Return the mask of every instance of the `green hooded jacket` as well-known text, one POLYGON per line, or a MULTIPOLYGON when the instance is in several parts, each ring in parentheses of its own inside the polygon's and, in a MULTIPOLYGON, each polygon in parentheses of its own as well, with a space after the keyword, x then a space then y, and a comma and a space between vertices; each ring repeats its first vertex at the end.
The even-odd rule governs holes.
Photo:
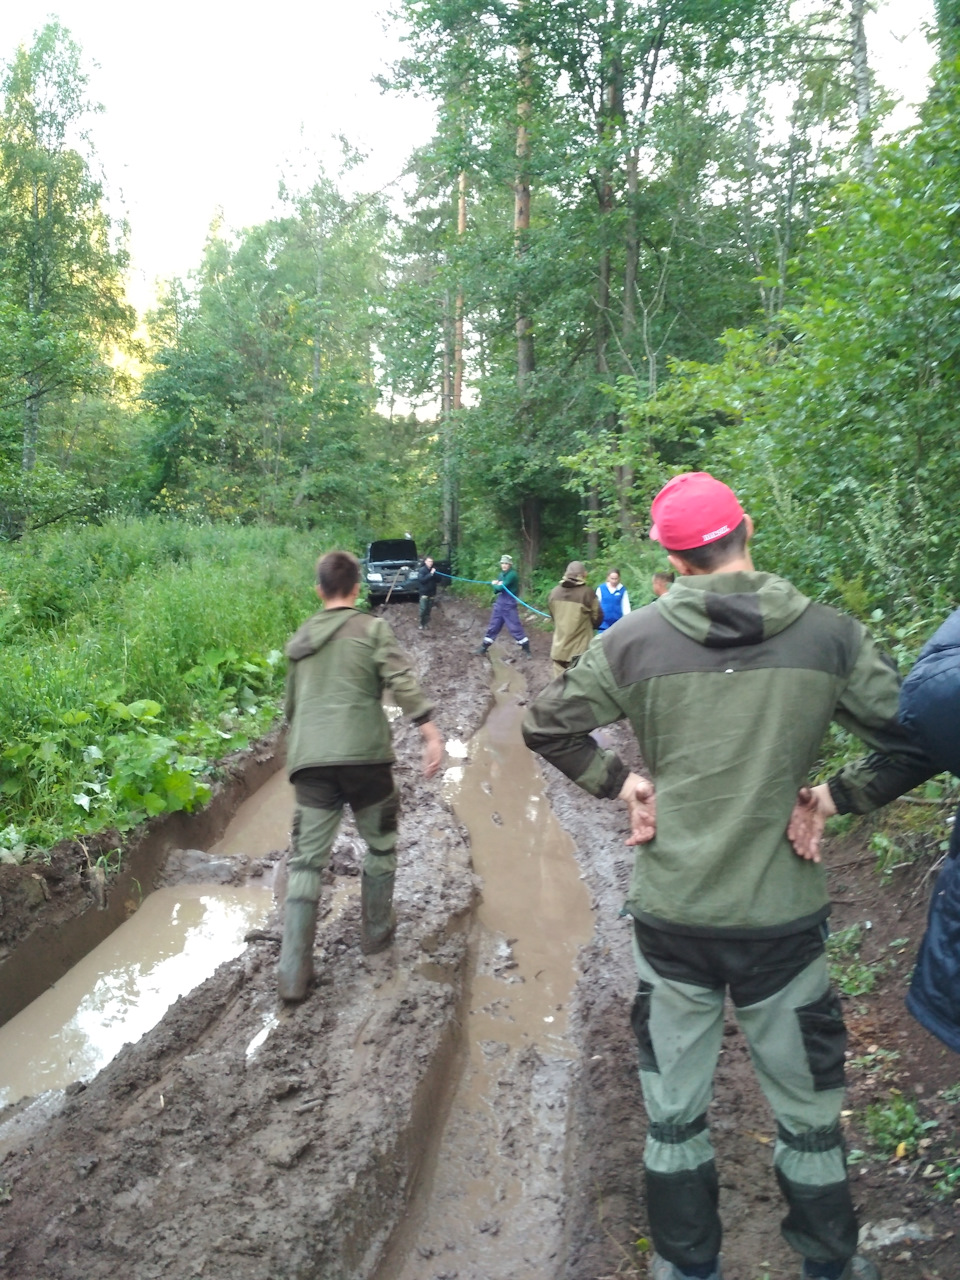
POLYGON ((603 613, 595 593, 585 582, 565 579, 549 593, 548 608, 554 624, 554 629, 550 655, 553 660, 560 662, 568 662, 584 652, 589 645, 594 633, 603 621, 603 613))
POLYGON ((637 918, 662 928, 704 936, 761 937, 796 932, 824 919, 830 912, 823 866, 797 857, 785 834, 798 789, 807 782, 831 719, 860 737, 875 753, 842 769, 829 783, 839 812, 866 812, 912 788, 935 771, 924 753, 908 743, 896 719, 900 679, 859 621, 809 600, 782 578, 755 571, 683 577, 657 602, 633 612, 596 638, 576 666, 547 687, 531 705, 522 727, 527 744, 594 796, 617 797, 629 770, 614 752, 602 749, 589 734, 599 726, 627 718, 655 783, 657 803, 656 836, 638 849, 626 909, 637 918))
POLYGON ((300 769, 321 765, 390 763, 394 760, 389 723, 382 705, 383 691, 388 688, 403 712, 419 724, 431 718, 432 706, 418 685, 387 621, 349 607, 320 611, 303 624, 286 645, 288 664, 285 711, 288 722, 287 772, 290 777, 300 769))

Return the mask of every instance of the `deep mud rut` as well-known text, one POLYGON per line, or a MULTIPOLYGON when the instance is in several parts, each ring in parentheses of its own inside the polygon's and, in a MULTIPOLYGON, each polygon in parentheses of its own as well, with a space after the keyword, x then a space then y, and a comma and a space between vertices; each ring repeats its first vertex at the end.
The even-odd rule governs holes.
MULTIPOLYGON (((506 836, 526 820, 546 826, 545 801, 522 779, 531 814, 516 813, 495 772, 515 774, 518 706, 549 679, 548 638, 537 636, 534 657, 495 668, 490 734, 473 741, 462 781, 424 783, 417 772, 417 732, 395 725, 403 800, 397 897, 400 927, 392 950, 366 960, 359 951, 357 835, 346 824, 335 852, 328 902, 316 939, 320 983, 301 1007, 283 1009, 273 995, 278 923, 268 924, 248 946, 84 1087, 0 1114, 0 1274, 21 1280, 230 1276, 231 1280, 593 1280, 646 1274, 641 1158, 645 1126, 627 1014, 634 986, 627 925, 618 917, 632 862, 620 806, 591 800, 550 770, 543 785, 579 865, 550 861, 564 836, 551 834, 546 852, 518 851, 506 836), (531 914, 547 929, 528 929, 531 914)), ((959 1077, 958 1061, 908 1018, 901 1001, 911 950, 922 931, 925 893, 913 868, 882 890, 860 846, 834 850, 837 923, 872 920, 865 960, 889 956, 892 939, 903 939, 875 994, 848 1003, 853 1052, 877 1062, 877 1045, 900 1056, 852 1071, 852 1111, 896 1088, 930 1098, 959 1077)), ((711 1117, 720 1170, 726 1280, 796 1277, 799 1267, 777 1236, 781 1211, 771 1170, 773 1122, 752 1077, 745 1045, 732 1022, 724 1042, 711 1117)), ((417 635, 415 606, 390 607, 389 617, 437 703, 437 721, 448 741, 469 742, 491 707, 491 665, 470 655, 483 622, 468 606, 444 600, 425 636, 417 635)), ((873 1158, 855 1182, 865 1221, 908 1220, 930 1238, 900 1241, 878 1252, 888 1277, 960 1280, 959 1213, 932 1194, 916 1163, 873 1158)), ((44 919, 69 921, 96 887, 62 851, 37 881, 4 880, 2 930, 11 957, 44 919)), ((955 1105, 940 1102, 929 1111, 955 1139, 955 1105)), ((176 832, 181 846, 209 848, 186 824, 176 832)), ((609 732, 629 759, 631 742, 617 726, 609 732)), ((864 1145, 852 1115, 851 1145, 864 1145)))

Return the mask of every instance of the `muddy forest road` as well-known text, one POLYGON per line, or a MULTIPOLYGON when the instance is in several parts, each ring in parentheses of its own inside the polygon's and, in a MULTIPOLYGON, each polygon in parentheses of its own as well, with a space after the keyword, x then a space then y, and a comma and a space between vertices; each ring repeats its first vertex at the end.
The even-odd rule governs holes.
MULTIPOLYGON (((418 734, 395 723, 403 802, 397 896, 399 935, 388 953, 365 959, 359 951, 358 840, 347 823, 338 842, 316 942, 320 982, 301 1006, 284 1009, 275 998, 278 915, 246 947, 84 1086, 0 1112, 0 1275, 18 1280, 96 1280, 213 1277, 246 1280, 589 1280, 647 1275, 641 1159, 645 1125, 628 1016, 634 985, 627 924, 618 917, 632 864, 621 806, 590 799, 551 770, 545 778, 518 740, 523 705, 549 680, 548 636, 534 635, 531 660, 497 644, 494 663, 472 656, 484 621, 473 607, 445 597, 424 636, 417 633, 415 606, 390 606, 388 616, 437 704, 436 718, 450 749, 445 780, 424 783, 417 770, 418 734)), ((927 1099, 941 1139, 956 1131, 956 1108, 937 1093, 957 1081, 957 1063, 902 1010, 903 981, 923 925, 925 885, 914 867, 881 888, 860 840, 832 851, 838 925, 871 920, 864 961, 885 961, 876 992, 846 1004, 852 1035, 851 1146, 867 1146, 856 1126, 860 1108, 895 1089, 927 1099)), ((777 1280, 798 1275, 798 1262, 778 1238, 780 1207, 771 1168, 773 1121, 753 1079, 745 1045, 732 1020, 727 1027, 710 1118, 718 1152, 726 1280, 777 1280)), ((872 1155, 855 1173, 855 1193, 888 1277, 960 1280, 956 1205, 934 1195, 919 1163, 872 1155), (888 1220, 889 1245, 874 1230, 888 1220)), ((123 889, 80 873, 79 851, 65 848, 29 883, 0 878, 7 979, 45 922, 73 916, 97 894, 106 912, 123 889)), ((180 846, 211 849, 216 835, 209 818, 171 827, 180 846)), ((168 884, 185 861, 166 854, 175 836, 157 834, 168 884)), ((619 725, 608 732, 629 763, 637 763, 630 736, 619 725)), ((268 745, 259 752, 261 775, 276 767, 268 745)))

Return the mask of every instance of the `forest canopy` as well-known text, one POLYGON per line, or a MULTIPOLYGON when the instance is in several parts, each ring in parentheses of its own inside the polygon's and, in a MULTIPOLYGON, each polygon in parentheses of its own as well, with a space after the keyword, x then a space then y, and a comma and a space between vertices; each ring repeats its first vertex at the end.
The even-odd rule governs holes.
POLYGON ((710 468, 737 488, 757 522, 760 559, 817 595, 908 628, 944 611, 960 592, 960 561, 949 523, 958 467, 952 404, 956 402, 958 75, 950 9, 941 10, 936 78, 918 127, 891 137, 882 131, 886 99, 871 70, 861 0, 760 4, 753 0, 402 1, 407 52, 382 88, 430 96, 437 106, 437 136, 408 158, 409 196, 399 210, 375 194, 352 194, 345 173, 317 172, 299 188, 283 187, 273 219, 241 230, 213 224, 201 259, 185 279, 168 280, 142 326, 124 297, 127 228, 109 216, 92 141, 85 53, 55 20, 7 59, 0 119, 0 536, 16 541, 46 526, 152 514, 194 522, 339 527, 351 543, 411 527, 425 544, 453 552, 467 574, 511 545, 532 590, 572 556, 622 561, 631 575, 645 574, 656 560, 646 536, 649 498, 674 471, 710 468))

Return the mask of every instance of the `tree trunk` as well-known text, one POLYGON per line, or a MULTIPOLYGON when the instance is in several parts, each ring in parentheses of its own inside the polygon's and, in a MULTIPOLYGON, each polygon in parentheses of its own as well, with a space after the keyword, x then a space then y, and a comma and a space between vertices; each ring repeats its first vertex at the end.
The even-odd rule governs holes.
POLYGON ((531 582, 533 572, 538 561, 541 538, 541 502, 539 497, 529 496, 522 500, 520 511, 522 538, 522 555, 521 574, 525 590, 531 582))
POLYGON ((450 296, 448 290, 443 297, 443 380, 441 398, 442 477, 442 535, 448 557, 452 556, 457 534, 457 506, 455 476, 455 457, 454 422, 452 412, 454 406, 453 353, 450 296))
POLYGON ((32 378, 28 383, 29 393, 24 405, 22 471, 32 471, 36 465, 37 445, 39 430, 39 420, 40 402, 39 389, 32 378))
MULTIPOLYGON (((591 519, 586 535, 587 555, 589 560, 596 560, 599 548, 598 534, 595 525, 595 519, 591 519)), ((595 486, 587 493, 587 506, 590 516, 594 518, 598 515, 600 508, 599 492, 595 486)))
MULTIPOLYGON (((455 310, 454 353, 454 371, 452 401, 452 408, 456 411, 462 407, 464 313, 464 295, 461 283, 458 287, 455 310)), ((466 202, 467 176, 465 171, 460 173, 458 193, 458 235, 461 239, 465 235, 467 222, 467 206, 466 202)))
MULTIPOLYGON (((517 109, 518 120, 516 142, 515 208, 514 227, 516 253, 521 259, 527 250, 530 224, 531 200, 529 170, 531 146, 528 124, 532 108, 528 95, 531 85, 529 48, 524 46, 519 49, 518 63, 519 69, 520 100, 517 109)), ((528 301, 521 286, 516 302, 517 372, 518 386, 522 388, 526 378, 535 369, 533 323, 528 311, 528 301)))
MULTIPOLYGON (((41 388, 38 374, 27 378, 28 393, 23 410, 23 432, 22 471, 32 471, 36 464, 36 454, 38 438, 41 388)), ((42 309, 42 290, 36 246, 31 249, 28 270, 28 312, 32 320, 42 309)), ((35 227, 39 228, 40 219, 38 178, 34 177, 32 184, 32 216, 35 227)), ((38 245, 41 237, 38 231, 35 238, 38 245)))
POLYGON ((851 57, 855 89, 857 118, 859 123, 861 164, 866 171, 872 169, 875 163, 871 124, 871 81, 863 19, 867 0, 850 0, 849 20, 852 52, 851 57))

